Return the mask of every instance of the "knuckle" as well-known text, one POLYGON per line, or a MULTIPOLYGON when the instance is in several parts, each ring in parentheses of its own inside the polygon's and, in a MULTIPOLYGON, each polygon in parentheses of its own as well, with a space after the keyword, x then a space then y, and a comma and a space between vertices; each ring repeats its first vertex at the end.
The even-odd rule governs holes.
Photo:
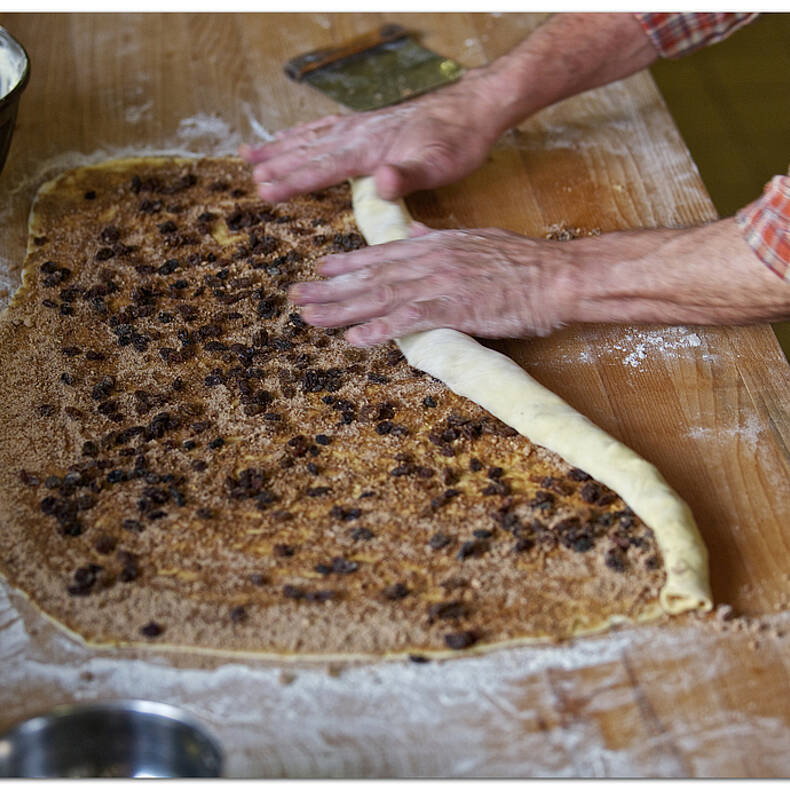
POLYGON ((333 151, 325 151, 312 159, 311 168, 325 177, 333 175, 342 165, 344 155, 344 151, 333 151))
POLYGON ((438 142, 431 145, 425 150, 424 155, 425 162, 432 167, 443 169, 454 164, 456 155, 453 147, 444 142, 438 142))
POLYGON ((429 310, 428 303, 424 302, 411 302, 398 312, 397 321, 393 321, 396 331, 402 331, 403 329, 410 328, 421 323, 429 317, 429 310))
POLYGON ((396 300, 396 290, 392 285, 386 284, 375 287, 371 295, 371 303, 373 307, 383 310, 390 308, 396 300))

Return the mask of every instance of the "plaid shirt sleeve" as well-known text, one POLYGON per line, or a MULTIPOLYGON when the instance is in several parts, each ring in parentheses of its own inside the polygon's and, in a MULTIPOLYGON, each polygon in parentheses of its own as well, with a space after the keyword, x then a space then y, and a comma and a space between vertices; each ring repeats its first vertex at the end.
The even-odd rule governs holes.
POLYGON ((777 175, 767 184, 760 198, 739 211, 736 216, 736 221, 742 230, 746 240, 761 260, 781 278, 790 281, 790 176, 777 175))
POLYGON ((635 15, 658 52, 662 57, 675 58, 688 54, 700 48, 723 40, 736 30, 754 20, 758 13, 640 13, 635 15))
MULTIPOLYGON (((767 184, 761 197, 738 212, 736 220, 746 240, 763 263, 783 279, 790 281, 790 176, 777 175, 767 184)), ((753 21, 759 15, 755 13, 640 13, 635 15, 658 52, 662 57, 675 58, 688 54, 702 47, 722 41, 734 31, 753 21)))

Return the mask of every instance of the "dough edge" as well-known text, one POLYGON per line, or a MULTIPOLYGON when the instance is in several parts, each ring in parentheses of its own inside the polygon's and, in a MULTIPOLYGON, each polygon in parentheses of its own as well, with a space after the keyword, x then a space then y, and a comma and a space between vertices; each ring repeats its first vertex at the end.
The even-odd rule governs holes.
MULTIPOLYGON (((713 605, 709 579, 707 551, 689 507, 670 487, 656 467, 598 427, 555 394, 540 384, 507 356, 483 346, 469 336, 451 329, 434 329, 397 338, 396 342, 410 364, 439 379, 455 392, 474 401, 533 442, 557 453, 569 463, 583 470, 615 491, 652 530, 662 554, 667 578, 659 597, 661 608, 670 615, 696 609, 710 611, 713 605)), ((355 220, 369 244, 381 244, 406 238, 412 219, 403 201, 391 202, 379 198, 372 177, 351 180, 355 220)))

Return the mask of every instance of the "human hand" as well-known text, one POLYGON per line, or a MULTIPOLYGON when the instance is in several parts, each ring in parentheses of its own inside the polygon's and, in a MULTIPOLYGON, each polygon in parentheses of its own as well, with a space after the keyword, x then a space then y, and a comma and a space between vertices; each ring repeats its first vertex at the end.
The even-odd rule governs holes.
POLYGON ((297 194, 327 187, 348 178, 373 174, 380 198, 392 200, 416 190, 432 188, 458 180, 482 164, 488 151, 503 130, 497 123, 498 103, 492 86, 482 69, 469 72, 455 84, 404 103, 364 113, 330 116, 283 131, 273 141, 256 148, 243 145, 238 153, 254 166, 253 173, 261 198, 271 202, 285 201, 297 194))
POLYGON ((405 334, 440 327, 448 327, 477 336, 494 337, 518 337, 547 334, 569 318, 572 299, 572 260, 568 243, 535 240, 499 229, 434 231, 415 222, 409 239, 323 258, 317 270, 330 280, 298 283, 290 288, 289 297, 296 305, 303 305, 302 318, 315 326, 331 327, 355 324, 345 335, 349 343, 359 346, 374 345, 405 334))

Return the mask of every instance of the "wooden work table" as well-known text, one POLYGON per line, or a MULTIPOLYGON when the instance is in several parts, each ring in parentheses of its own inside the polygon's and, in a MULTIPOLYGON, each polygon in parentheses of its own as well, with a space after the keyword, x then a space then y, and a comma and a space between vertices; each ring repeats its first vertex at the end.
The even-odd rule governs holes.
MULTIPOLYGON (((229 776, 541 775, 546 776, 778 776, 790 773, 790 636, 790 595, 790 370, 768 325, 743 328, 572 326, 545 339, 501 343, 528 372, 656 465, 692 507, 709 549, 715 600, 743 616, 733 621, 690 615, 559 646, 523 648, 436 664, 293 668, 145 653, 91 651, 65 638, 4 585, 0 589, 0 728, 59 702, 136 696, 181 704, 209 726, 225 746, 229 776)), ((3 15, 0 20, 31 54, 32 70, 6 168, 0 177, 0 263, 9 288, 17 285, 30 200, 41 181, 65 168, 109 157, 165 150, 221 154, 289 125, 339 110, 310 86, 292 83, 281 72, 285 60, 308 49, 335 44, 390 20, 423 32, 426 45, 473 68, 501 55, 540 22, 540 15, 431 14, 179 15, 3 15)), ((434 227, 499 226, 539 238, 560 227, 585 231, 698 224, 717 217, 689 153, 647 71, 542 112, 501 140, 486 165, 463 182, 409 199, 413 215, 434 227)))

